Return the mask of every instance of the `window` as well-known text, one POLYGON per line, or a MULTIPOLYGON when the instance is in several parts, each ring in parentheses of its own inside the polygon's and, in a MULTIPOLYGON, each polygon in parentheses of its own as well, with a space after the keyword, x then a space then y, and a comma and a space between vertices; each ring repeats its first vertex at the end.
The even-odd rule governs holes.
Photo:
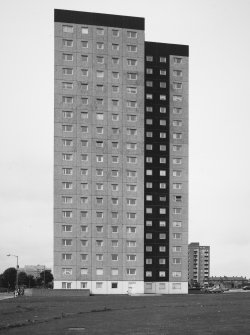
POLYGON ((63 68, 63 74, 66 75, 73 75, 73 68, 63 68))
POLYGON ((127 59, 127 65, 130 66, 136 66, 137 64, 137 60, 135 59, 127 59))
POLYGON ((81 169, 80 172, 82 176, 87 176, 88 174, 88 169, 81 169))
POLYGON ((96 73, 97 78, 104 78, 104 71, 101 71, 97 70, 96 73))
POLYGON ((159 277, 165 277, 166 275, 165 271, 159 271, 159 277))
POLYGON ((160 75, 166 75, 166 70, 162 69, 160 71, 160 75))
POLYGON ((88 119, 88 112, 81 112, 81 119, 88 119))
POLYGON ((88 48, 88 41, 83 41, 81 42, 82 48, 88 48))
POLYGON ((146 277, 152 277, 152 271, 146 271, 145 274, 146 277))
POLYGON ((146 112, 153 112, 153 107, 150 106, 146 106, 146 112))
POLYGON ((99 261, 103 261, 103 254, 96 254, 96 260, 99 261))
POLYGON ((73 159, 73 154, 62 154, 63 158, 63 160, 68 161, 72 161, 73 159))
POLYGON ((72 204, 73 202, 73 198, 68 196, 62 196, 62 202, 66 204, 72 204))
POLYGON ((96 130, 97 134, 103 134, 104 132, 104 128, 102 127, 96 127, 96 130))
POLYGON ((146 195, 146 200, 148 201, 152 201, 152 197, 153 199, 152 195, 146 195))
POLYGON ((88 155, 86 154, 81 154, 81 160, 85 162, 89 161, 88 160, 88 155))
POLYGON ((146 56, 146 61, 148 61, 152 62, 153 60, 153 56, 146 56))
POLYGON ((162 126, 166 126, 166 120, 161 119, 160 122, 161 127, 162 126))
POLYGON ((127 233, 136 233, 136 227, 127 227, 126 229, 127 233))
POLYGON ((104 64, 104 57, 102 56, 97 56, 96 59, 97 63, 102 64, 104 64))
POLYGON ((104 35, 104 29, 102 28, 97 28, 96 31, 97 35, 104 35))
POLYGON ((127 201, 127 205, 136 205, 136 199, 134 199, 128 198, 127 201))
POLYGON ((178 57, 174 57, 174 62, 175 64, 179 64, 182 63, 182 58, 178 57))
POLYGON ((173 258, 173 264, 181 264, 181 258, 173 258))
POLYGON ((146 99, 151 100, 153 99, 153 94, 146 94, 146 99))
POLYGON ((63 111, 63 117, 66 118, 72 118, 73 116, 73 112, 71 111, 63 111))
MULTIPOLYGON (((63 168, 63 175, 72 175, 73 173, 73 169, 71 168, 63 168)), ((68 183, 71 184, 72 187, 72 183, 68 183)), ((66 184, 67 186, 67 181, 66 184)))
POLYGON ((118 191, 118 185, 117 184, 113 184, 111 185, 112 191, 118 191))
POLYGON ((127 79, 132 80, 137 80, 137 73, 127 73, 127 79))
POLYGON ((127 269, 127 275, 136 275, 136 269, 135 269, 129 268, 131 269, 127 269))
POLYGON ((86 211, 81 211, 80 214, 82 219, 84 219, 88 217, 88 212, 86 211))
POLYGON ((153 74, 153 69, 151 68, 146 68, 146 74, 153 74))
POLYGON ((160 176, 166 176, 166 170, 160 170, 160 176))
POLYGON ((118 254, 112 254, 111 256, 111 260, 114 261, 118 261, 118 254))
POLYGON ((113 29, 112 32, 112 36, 114 37, 118 37, 119 35, 119 30, 113 29))
POLYGON ((73 61, 73 54, 63 54, 63 60, 66 61, 73 61))
POLYGON ((63 32, 66 33, 73 33, 73 26, 67 25, 63 25, 63 32))
POLYGON ((152 264, 152 259, 150 258, 146 258, 146 264, 149 264, 147 265, 152 264))
POLYGON ((127 219, 133 219, 131 220, 136 219, 136 213, 127 213, 127 219))
POLYGON ((103 240, 96 240, 96 246, 98 247, 102 247, 104 243, 103 244, 103 240))
POLYGON ((137 32, 133 31, 127 31, 127 37, 130 38, 137 38, 137 32))
POLYGON ((71 260, 72 258, 72 254, 67 253, 63 253, 62 255, 62 259, 65 260, 71 260))
POLYGON ((114 219, 118 219, 118 212, 111 212, 111 218, 114 219))
POLYGON ((182 210, 181 208, 173 208, 173 214, 181 214, 182 210))
POLYGON ((137 172, 136 171, 128 170, 127 171, 127 177, 137 177, 137 172))
POLYGON ((118 198, 113 198, 111 199, 112 205, 118 205, 118 198))
POLYGON ((133 164, 137 164, 137 157, 132 157, 128 156, 127 159, 127 163, 133 164))
POLYGON ((88 84, 86 83, 81 83, 81 88, 83 91, 87 91, 88 89, 88 84))
POLYGON ((153 212, 152 208, 146 208, 146 213, 148 214, 152 214, 153 212))
POLYGON ((81 126, 81 129, 82 133, 88 133, 88 126, 81 126))
POLYGON ((62 214, 63 212, 63 217, 66 218, 72 218, 73 216, 73 215, 72 211, 63 211, 62 214))
POLYGON ((160 208, 159 210, 159 214, 166 214, 166 208, 160 208))
POLYGON ((182 114, 182 108, 173 108, 173 114, 182 114))
POLYGON ((80 283, 81 287, 79 288, 83 289, 86 289, 87 287, 87 282, 82 282, 80 283))
POLYGON ((88 183, 81 183, 81 189, 84 190, 88 190, 88 183))
POLYGON ((88 105, 88 98, 84 97, 82 97, 81 100, 83 105, 88 105))
POLYGON ((153 171, 151 169, 147 169, 146 171, 146 175, 149 175, 147 176, 151 175, 150 176, 153 175, 153 171))
POLYGON ((111 172, 111 176, 114 177, 118 177, 119 175, 119 171, 117 170, 112 170, 111 172))
POLYGON ((164 246, 160 246, 159 249, 160 252, 166 252, 166 247, 164 246))
POLYGON ((63 39, 63 46, 66 47, 73 47, 73 40, 63 39))
MULTIPOLYGON (((112 46, 112 50, 117 51, 119 50, 119 44, 114 44, 113 42, 112 46)), ((116 62, 116 64, 117 64, 117 63, 116 62)))
POLYGON ((118 226, 112 226, 111 229, 112 229, 112 233, 118 233, 118 226))
POLYGON ((162 227, 166 227, 166 221, 159 221, 159 226, 162 227))
POLYGON ((152 225, 152 221, 148 220, 146 222, 146 226, 149 227, 153 226, 152 225))
POLYGON ((153 137, 153 132, 146 132, 146 137, 153 137))
POLYGON ((84 34, 88 34, 88 27, 82 27, 81 29, 81 33, 84 34))
POLYGON ((182 77, 183 74, 181 70, 173 70, 173 76, 180 77, 182 77))
POLYGON ((71 246, 72 244, 72 239, 63 239, 62 241, 62 245, 65 246, 71 246))
MULTIPOLYGON (((69 139, 63 139, 62 142, 63 142, 63 146, 73 146, 73 140, 69 139)), ((68 160, 67 158, 63 157, 63 159, 68 160)), ((63 156, 66 155, 68 154, 63 154, 63 156)), ((71 160, 70 158, 69 160, 71 160)))
MULTIPOLYGON (((127 87, 127 93, 136 94, 137 92, 137 87, 127 87)), ((133 106, 131 107, 135 107, 137 106, 133 106)), ((131 100, 130 102, 132 102, 131 100)), ((135 103, 136 105, 136 102, 135 103)))
POLYGON ((96 87, 97 91, 103 91, 104 89, 104 85, 100 84, 97 84, 96 87))
POLYGON ((81 232, 85 232, 84 233, 88 232, 88 226, 84 225, 81 225, 81 232))
POLYGON ((72 189, 73 187, 73 183, 71 182, 63 182, 62 185, 63 185, 63 189, 72 189))
MULTIPOLYGON (((112 58, 112 64, 115 65, 119 64, 119 58, 112 58)), ((118 49, 116 49, 117 50, 119 49, 119 45, 118 45, 118 49)), ((115 50, 115 49, 114 49, 115 50)))
POLYGON ((179 271, 175 272, 172 272, 172 277, 178 278, 176 277, 180 278, 181 276, 181 272, 179 271))
POLYGON ((173 139, 182 139, 182 133, 173 133, 173 139))
POLYGON ((146 81, 146 86, 149 87, 153 87, 153 82, 151 81, 146 81))
POLYGON ((112 72, 112 78, 115 79, 119 79, 119 72, 112 72))
POLYGON ((118 276, 119 272, 118 273, 118 269, 111 269, 111 275, 114 276, 118 276))
POLYGON ((81 69, 82 75, 83 76, 88 76, 88 70, 86 69, 81 69))
POLYGON ((146 163, 152 163, 153 161, 153 157, 146 157, 146 163))
POLYGON ((65 104, 73 104, 74 100, 73 101, 73 97, 66 96, 68 97, 64 96, 62 98, 62 102, 65 104))
POLYGON ((88 273, 88 269, 86 268, 81 268, 80 273, 82 275, 87 275, 88 273))
POLYGON ((81 58, 82 62, 88 62, 88 55, 81 55, 81 58))
POLYGON ((119 100, 114 100, 113 98, 112 102, 112 106, 117 107, 119 104, 119 100))
POLYGON ((101 197, 97 197, 96 199, 96 203, 99 204, 103 204, 103 198, 101 197))
POLYGON ((160 183, 159 187, 160 185, 160 189, 166 189, 166 183, 160 183))
POLYGON ((174 226, 172 227, 178 228, 182 227, 182 222, 180 221, 173 221, 172 225, 174 226))
POLYGON ((173 88, 176 89, 182 89, 182 83, 178 82, 174 82, 173 84, 173 88))
POLYGON ((96 289, 102 289, 103 285, 103 283, 101 282, 96 282, 96 289))
POLYGON ((152 233, 146 233, 146 239, 152 239, 152 233))
POLYGON ((166 59, 167 61, 166 57, 160 57, 160 63, 166 63, 166 59))
POLYGON ((126 147, 127 147, 128 150, 136 150, 137 148, 137 144, 135 143, 127 143, 126 147))
POLYGON ((100 219, 103 219, 104 215, 104 213, 102 212, 96 212, 96 217, 100 219))
POLYGON ((160 82, 160 88, 166 88, 166 82, 160 82))
POLYGON ((72 275, 72 272, 73 274, 72 268, 62 268, 62 275, 72 275))
POLYGON ((104 43, 102 42, 97 42, 96 45, 98 50, 103 50, 104 48, 104 43))
POLYGON ((180 170, 173 170, 173 176, 176 177, 181 177, 182 174, 180 170))
POLYGON ((119 163, 119 157, 117 156, 112 156, 112 163, 119 163))
POLYGON ((160 132, 160 138, 166 138, 166 133, 164 132, 160 132))
POLYGON ((182 164, 182 159, 180 158, 174 158, 173 160, 173 164, 182 164))
POLYGON ((132 192, 130 191, 135 192, 137 188, 137 185, 129 184, 127 184, 127 191, 128 191, 132 192))
POLYGON ((181 233, 173 233, 173 239, 181 239, 181 233))
POLYGON ((181 252, 182 251, 182 247, 180 246, 173 246, 172 249, 173 252, 181 252))
POLYGON ((96 230, 98 233, 102 233, 103 231, 103 226, 96 226, 96 230))
POLYGON ((160 145, 160 151, 166 151, 166 145, 160 145))
POLYGON ((146 252, 152 252, 152 246, 146 246, 146 252))
POLYGON ((159 239, 166 239, 166 234, 164 233, 160 233, 159 235, 159 239))
POLYGON ((173 95, 173 101, 176 102, 181 102, 182 100, 182 96, 180 95, 173 95))
POLYGON ((127 128, 127 135, 133 135, 131 136, 137 135, 137 129, 127 128))
POLYGON ((118 241, 116 240, 112 240, 111 242, 111 246, 114 247, 118 247, 118 241))
POLYGON ((69 282, 62 282, 62 289, 71 289, 71 284, 73 283, 69 282))
POLYGON ((146 188, 152 188, 153 186, 152 182, 147 182, 146 184, 146 188))
POLYGON ((127 51, 130 52, 137 52, 137 46, 135 45, 127 45, 127 51))
POLYGON ((173 185, 173 189, 182 189, 182 184, 180 183, 174 183, 173 185))
POLYGON ((165 114, 166 114, 166 107, 160 107, 160 113, 165 114))
POLYGON ((112 86, 112 92, 114 93, 118 93, 119 91, 119 86, 112 86))
POLYGON ((166 259, 164 258, 160 258, 159 260, 159 264, 162 265, 166 264, 166 259))
POLYGON ((166 101, 166 95, 160 95, 160 100, 165 101, 166 101))
POLYGON ((182 202, 182 196, 178 195, 175 195, 174 197, 174 201, 177 202, 182 202))
POLYGON ((133 122, 137 121, 137 115, 127 115, 127 121, 129 121, 133 122))
MULTIPOLYGON (((118 121, 119 119, 119 115, 117 114, 112 114, 112 121, 118 121)), ((119 129, 117 128, 112 128, 112 133, 114 134, 118 134, 119 133, 119 129)))

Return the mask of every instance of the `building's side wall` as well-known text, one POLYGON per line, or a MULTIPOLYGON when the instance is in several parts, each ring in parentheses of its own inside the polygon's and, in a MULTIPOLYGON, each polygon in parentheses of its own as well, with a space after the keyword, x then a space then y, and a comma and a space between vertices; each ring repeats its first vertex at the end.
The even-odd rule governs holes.
POLYGON ((54 266, 55 288, 87 288, 96 293, 125 293, 132 285, 132 289, 142 293, 141 284, 143 277, 144 227, 144 177, 143 173, 144 113, 144 31, 126 28, 113 28, 111 22, 109 27, 70 23, 55 22, 55 103, 54 216, 54 266), (62 32, 65 25, 72 27, 72 32, 62 32), (137 38, 128 37, 128 31, 136 32, 137 38), (136 65, 128 65, 128 59, 136 60, 136 65), (136 74, 136 79, 128 79, 128 73, 136 74), (133 87, 137 93, 128 93, 128 87, 133 87), (128 51, 128 46, 136 47, 136 51, 128 51), (88 34, 82 34, 82 28, 87 28, 88 34), (114 36, 113 30, 118 30, 118 36, 114 36), (74 88, 65 88, 66 83, 74 88), (129 261, 129 255, 136 255, 129 261), (69 46, 65 46, 65 41, 69 41, 69 46), (102 45, 102 49, 97 49, 97 45, 102 45), (133 176, 129 176, 129 171, 133 171, 133 176), (113 282, 117 288, 111 289, 113 282), (62 102, 69 97, 68 102, 62 102), (134 145, 133 150, 128 146, 134 145), (130 212, 133 216, 129 219, 130 212), (98 34, 102 28, 102 34, 98 34), (132 156, 132 162, 128 161, 132 156), (128 274, 131 268, 132 274, 128 274))

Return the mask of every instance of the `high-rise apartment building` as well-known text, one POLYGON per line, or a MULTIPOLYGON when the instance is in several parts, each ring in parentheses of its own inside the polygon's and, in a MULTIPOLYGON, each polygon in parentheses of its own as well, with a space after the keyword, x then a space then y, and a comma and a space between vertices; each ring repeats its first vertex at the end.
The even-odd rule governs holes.
POLYGON ((55 10, 55 104, 54 191, 54 288, 89 289, 93 293, 119 293, 135 292, 187 293, 188 285, 187 245, 188 217, 187 209, 188 204, 188 46, 145 42, 143 18, 60 10, 55 10))
POLYGON ((210 263, 210 246, 200 246, 198 242, 193 242, 195 243, 190 243, 188 246, 188 264, 189 278, 189 282, 191 286, 196 283, 203 284, 208 282, 209 281, 210 263))

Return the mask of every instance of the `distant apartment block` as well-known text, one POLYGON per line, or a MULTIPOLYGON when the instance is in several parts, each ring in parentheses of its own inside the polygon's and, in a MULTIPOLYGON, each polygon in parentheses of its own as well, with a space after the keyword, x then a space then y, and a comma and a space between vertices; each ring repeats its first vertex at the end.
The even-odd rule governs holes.
POLYGON ((188 293, 188 46, 150 42, 145 42, 143 18, 62 10, 55 10, 55 75, 54 152, 54 288, 59 289, 88 289, 95 294, 156 293, 188 293))
POLYGON ((210 271, 210 246, 200 246, 198 242, 194 242, 196 243, 190 243, 188 246, 188 264, 189 282, 191 285, 197 283, 203 284, 204 283, 208 283, 209 279, 210 271))

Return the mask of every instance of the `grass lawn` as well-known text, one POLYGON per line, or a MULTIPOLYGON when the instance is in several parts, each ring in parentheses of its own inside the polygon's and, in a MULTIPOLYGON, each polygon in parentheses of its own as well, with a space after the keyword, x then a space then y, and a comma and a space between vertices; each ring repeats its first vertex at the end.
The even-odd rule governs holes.
POLYGON ((22 297, 0 301, 0 334, 23 334, 27 335, 48 334, 72 335, 77 334, 132 334, 136 335, 153 334, 188 334, 192 335, 221 334, 227 335, 234 334, 250 334, 250 292, 238 293, 179 295, 151 296, 101 296, 79 297, 52 297, 48 298, 22 297))

